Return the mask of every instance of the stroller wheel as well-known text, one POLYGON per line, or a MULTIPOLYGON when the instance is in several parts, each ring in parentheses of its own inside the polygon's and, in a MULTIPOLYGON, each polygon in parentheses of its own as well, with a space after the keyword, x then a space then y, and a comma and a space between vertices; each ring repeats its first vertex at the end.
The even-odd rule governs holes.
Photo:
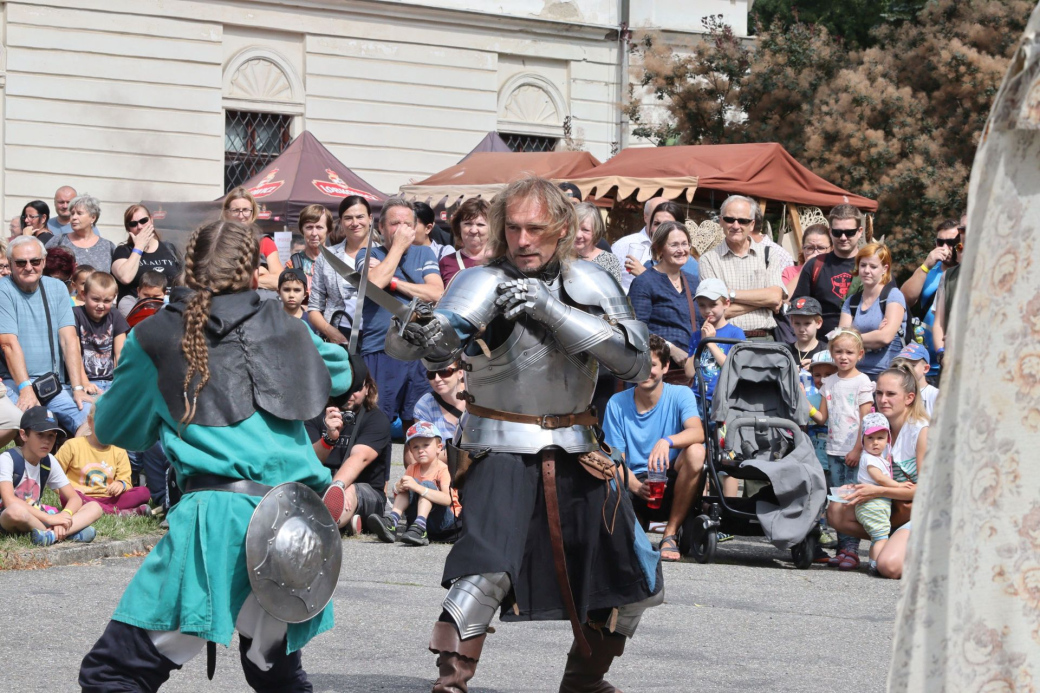
POLYGON ((690 553, 696 561, 703 564, 713 561, 717 545, 717 528, 709 516, 705 515, 699 515, 693 520, 690 541, 690 553))
POLYGON ((807 569, 812 565, 817 543, 817 538, 815 530, 809 534, 800 542, 791 548, 791 552, 795 567, 802 570, 807 569))

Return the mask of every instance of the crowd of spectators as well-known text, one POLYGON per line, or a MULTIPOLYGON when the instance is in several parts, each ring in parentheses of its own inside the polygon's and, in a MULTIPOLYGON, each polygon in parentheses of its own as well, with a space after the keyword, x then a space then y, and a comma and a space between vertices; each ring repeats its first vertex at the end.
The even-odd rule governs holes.
MULTIPOLYGON (((859 539, 870 538, 872 567, 882 575, 899 577, 908 526, 903 508, 911 499, 937 390, 934 385, 946 347, 944 329, 963 245, 964 220, 941 223, 934 248, 901 288, 892 283, 892 255, 882 243, 863 243, 864 216, 847 203, 833 208, 826 223, 805 228, 796 259, 772 239, 757 201, 737 194, 725 199, 719 213, 725 239, 699 257, 693 249, 684 206, 659 197, 645 202, 642 229, 608 246, 600 209, 572 194, 577 219, 573 258, 594 262, 616 279, 650 333, 651 376, 630 388, 602 372, 595 397, 607 443, 624 456, 629 471, 628 488, 643 524, 663 523, 662 557, 679 561, 678 534, 705 482, 704 417, 731 347, 710 339, 785 341, 800 369, 812 419, 808 429, 830 486, 844 487, 853 508, 832 505, 821 521, 824 539, 834 527, 837 554, 816 557, 841 569, 857 568, 859 539), (652 498, 647 477, 661 473, 667 479, 663 498, 652 498), (913 317, 925 326, 919 341, 913 317)), ((320 251, 324 249, 403 302, 416 298, 435 304, 455 275, 488 261, 489 202, 467 198, 453 211, 449 230, 438 225, 430 206, 393 197, 384 203, 376 221, 368 199, 350 195, 333 211, 316 204, 301 210, 289 260, 283 263, 272 237, 257 230, 262 259, 257 288, 265 299, 280 300, 288 314, 305 321, 317 338, 343 345, 357 344, 352 360, 361 388, 306 424, 314 449, 341 491, 340 527, 414 545, 458 535, 462 508, 446 480, 444 442, 453 438, 466 409, 462 363, 429 372, 420 362, 399 362, 383 350, 391 314, 371 300, 358 307, 358 290, 335 271, 320 251), (398 419, 407 441, 405 477, 390 488, 390 455, 393 424, 398 419)), ((12 224, 13 239, 0 247, 1 374, 5 397, 0 398, 0 441, 40 442, 35 451, 20 447, 29 466, 43 457, 45 444, 24 419, 30 411, 39 429, 40 382, 55 381, 45 403, 61 430, 51 447, 64 435, 76 436, 57 451, 57 474, 18 485, 13 497, 4 483, 20 467, 0 456, 0 500, 9 511, 14 498, 26 499, 31 510, 2 516, 44 544, 72 536, 82 529, 84 506, 95 501, 104 513, 143 513, 168 501, 162 448, 130 453, 105 447, 91 434, 91 400, 108 389, 127 333, 176 286, 183 264, 144 205, 130 205, 122 217, 127 236, 118 246, 98 235, 99 202, 64 185, 54 194, 54 216, 45 201, 30 201, 12 224), (63 490, 64 517, 58 530, 37 512, 43 486, 63 490)), ((260 209, 248 190, 236 187, 222 202, 224 220, 255 224, 260 209)), ((738 480, 726 477, 720 492, 730 497, 743 493, 738 480)))

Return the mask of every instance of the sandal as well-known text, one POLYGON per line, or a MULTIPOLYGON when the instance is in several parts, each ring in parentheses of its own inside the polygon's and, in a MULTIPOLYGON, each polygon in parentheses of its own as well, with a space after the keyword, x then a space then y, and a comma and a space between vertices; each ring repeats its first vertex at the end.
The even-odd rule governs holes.
POLYGON ((659 551, 661 556, 661 560, 671 562, 678 562, 682 559, 678 547, 676 535, 668 535, 663 538, 659 545, 659 551))
POLYGON ((850 550, 845 552, 837 568, 842 571, 849 571, 858 569, 860 565, 860 561, 858 553, 850 550))

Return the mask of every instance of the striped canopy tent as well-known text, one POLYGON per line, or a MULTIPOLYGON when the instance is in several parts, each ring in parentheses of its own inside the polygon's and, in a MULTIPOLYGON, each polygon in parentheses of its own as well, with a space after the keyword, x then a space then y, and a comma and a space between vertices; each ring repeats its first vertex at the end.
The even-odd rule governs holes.
POLYGON ((532 175, 559 181, 569 181, 599 166, 600 162, 587 152, 546 152, 542 153, 510 152, 473 153, 457 164, 417 183, 401 186, 400 193, 409 199, 427 202, 435 208, 442 203, 447 207, 472 197, 491 198, 508 184, 525 176, 532 175))

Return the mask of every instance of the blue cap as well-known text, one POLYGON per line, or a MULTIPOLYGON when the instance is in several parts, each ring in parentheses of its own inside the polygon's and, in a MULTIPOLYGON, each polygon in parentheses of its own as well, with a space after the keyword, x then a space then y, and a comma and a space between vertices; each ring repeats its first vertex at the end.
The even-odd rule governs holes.
POLYGON ((432 423, 424 421, 416 421, 408 430, 406 436, 406 443, 415 438, 443 438, 437 427, 432 423))
POLYGON ((929 353, 923 345, 916 342, 910 342, 904 346, 902 350, 899 352, 898 357, 913 361, 920 360, 930 363, 929 353))
POLYGON ((66 435, 64 430, 57 421, 53 413, 43 406, 32 407, 25 411, 20 420, 20 429, 28 431, 35 431, 39 433, 52 431, 56 431, 62 436, 66 435))

